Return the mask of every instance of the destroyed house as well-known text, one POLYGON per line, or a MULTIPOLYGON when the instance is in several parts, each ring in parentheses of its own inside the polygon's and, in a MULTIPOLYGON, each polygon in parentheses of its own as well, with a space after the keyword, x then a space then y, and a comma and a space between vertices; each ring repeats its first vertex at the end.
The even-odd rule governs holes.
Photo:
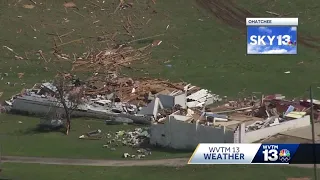
POLYGON ((310 116, 305 116, 295 119, 295 118, 279 122, 278 120, 271 123, 269 118, 267 120, 242 115, 230 116, 228 121, 224 120, 220 122, 216 121, 213 125, 209 125, 200 121, 192 122, 192 117, 178 115, 172 114, 164 121, 162 123, 152 124, 150 134, 150 143, 154 145, 176 149, 188 149, 193 150, 200 143, 254 143, 280 133, 299 128, 310 126, 310 116), (255 127, 252 130, 249 130, 249 127, 255 127))

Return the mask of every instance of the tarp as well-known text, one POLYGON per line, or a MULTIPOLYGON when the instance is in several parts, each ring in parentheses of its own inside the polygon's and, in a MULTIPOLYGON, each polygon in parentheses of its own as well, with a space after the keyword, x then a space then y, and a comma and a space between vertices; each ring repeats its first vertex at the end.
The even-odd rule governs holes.
POLYGON ((295 118, 295 119, 302 118, 305 114, 306 116, 306 112, 298 112, 294 111, 289 113, 284 117, 288 117, 295 118))
POLYGON ((291 105, 290 105, 284 114, 284 116, 285 116, 291 112, 294 111, 295 107, 291 105))

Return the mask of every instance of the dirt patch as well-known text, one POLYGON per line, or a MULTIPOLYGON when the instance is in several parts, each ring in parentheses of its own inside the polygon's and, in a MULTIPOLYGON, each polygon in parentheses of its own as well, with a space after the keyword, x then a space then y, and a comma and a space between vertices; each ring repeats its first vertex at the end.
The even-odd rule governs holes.
MULTIPOLYGON (((218 0, 196 0, 199 5, 204 8, 211 12, 214 16, 224 23, 225 23, 232 27, 241 30, 245 35, 246 31, 246 24, 245 19, 248 17, 261 17, 252 13, 248 10, 241 7, 231 0, 226 0, 222 1, 218 0)), ((300 33, 298 35, 299 43, 307 47, 320 51, 320 38, 309 35, 305 35, 300 33)))

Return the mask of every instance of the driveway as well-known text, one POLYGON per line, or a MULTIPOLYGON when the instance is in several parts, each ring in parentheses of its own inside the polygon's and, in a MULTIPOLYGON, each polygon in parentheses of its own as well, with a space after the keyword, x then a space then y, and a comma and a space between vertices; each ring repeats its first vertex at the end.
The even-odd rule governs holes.
POLYGON ((35 157, 31 157, 9 156, 2 156, 1 158, 2 162, 23 163, 29 163, 46 164, 67 165, 74 165, 95 166, 160 166, 183 166, 187 164, 188 160, 187 158, 168 159, 150 160, 100 160, 84 159, 80 159, 58 158, 53 158, 35 157))
MULTIPOLYGON (((60 158, 52 158, 36 157, 32 157, 10 156, 2 156, 1 158, 2 162, 21 163, 33 163, 40 164, 63 165, 69 165, 92 166, 115 166, 119 167, 132 166, 174 166, 172 167, 179 166, 183 166, 187 165, 188 159, 188 158, 165 159, 153 160, 102 160, 82 159, 60 158)), ((313 168, 313 164, 290 164, 289 166, 295 167, 308 168, 313 168)), ((320 168, 320 166, 317 166, 317 168, 320 168)))

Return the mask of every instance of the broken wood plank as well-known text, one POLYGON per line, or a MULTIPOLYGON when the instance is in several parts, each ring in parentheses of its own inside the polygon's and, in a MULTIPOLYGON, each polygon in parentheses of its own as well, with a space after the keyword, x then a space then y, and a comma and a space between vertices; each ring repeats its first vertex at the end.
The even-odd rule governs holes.
POLYGON ((74 10, 72 11, 77 14, 78 14, 78 15, 83 17, 84 19, 85 17, 85 16, 74 10))
POLYGON ((73 30, 64 34, 60 35, 60 37, 64 37, 76 31, 73 29, 71 29, 73 30))
POLYGON ((133 16, 142 24, 140 25, 144 25, 144 24, 135 14, 133 16))
POLYGON ((18 53, 16 53, 13 49, 8 47, 9 46, 3 46, 3 48, 5 48, 16 55, 18 55, 18 53))
POLYGON ((47 63, 47 61, 43 54, 42 50, 39 50, 38 52, 44 61, 47 63))
POLYGON ((89 0, 86 0, 97 7, 99 7, 101 10, 102 8, 103 7, 89 0))
POLYGON ((57 45, 57 47, 63 46, 68 44, 72 44, 71 43, 79 41, 84 40, 84 38, 81 38, 74 40, 64 43, 57 45))
POLYGON ((225 113, 229 113, 239 111, 248 110, 254 108, 254 106, 249 106, 251 107, 246 107, 232 110, 223 111, 217 112, 213 112, 217 114, 225 113))
POLYGON ((30 0, 32 3, 36 5, 37 4, 34 0, 30 0))
POLYGON ((151 36, 143 38, 137 39, 127 42, 127 44, 134 42, 148 39, 161 36, 165 35, 163 34, 159 34, 157 35, 151 36))
POLYGON ((60 41, 60 43, 64 43, 63 42, 59 34, 56 32, 56 35, 60 41))
POLYGON ((122 4, 121 0, 120 2, 116 8, 114 12, 114 14, 115 14, 122 4))
POLYGON ((272 15, 281 16, 280 14, 274 12, 268 11, 265 12, 272 15))
POLYGON ((129 36, 134 37, 129 29, 129 28, 124 25, 123 26, 123 27, 127 32, 129 36))

